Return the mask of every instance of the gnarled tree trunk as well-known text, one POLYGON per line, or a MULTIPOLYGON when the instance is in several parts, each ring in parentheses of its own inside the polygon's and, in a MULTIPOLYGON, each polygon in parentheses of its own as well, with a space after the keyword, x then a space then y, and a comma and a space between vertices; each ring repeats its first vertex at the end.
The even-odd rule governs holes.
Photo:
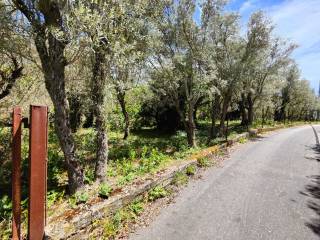
POLYGON ((243 126, 247 126, 248 124, 248 115, 246 109, 246 102, 245 95, 243 92, 241 95, 241 100, 239 105, 241 114, 241 125, 243 126))
POLYGON ((218 133, 217 128, 215 123, 220 112, 220 99, 217 95, 211 103, 211 125, 209 134, 208 143, 217 136, 218 133))
POLYGON ((194 122, 194 118, 193 112, 194 114, 194 108, 192 103, 190 101, 188 104, 188 109, 186 114, 186 112, 181 106, 178 99, 176 99, 175 103, 176 109, 179 114, 181 120, 182 120, 184 128, 187 134, 187 139, 189 147, 196 147, 196 137, 195 133, 196 127, 194 122), (186 115, 187 117, 189 119, 186 119, 186 115))
POLYGON ((248 107, 248 126, 251 126, 253 124, 254 114, 254 102, 252 97, 252 93, 248 93, 247 97, 248 107))
POLYGON ((188 120, 185 125, 186 125, 186 130, 187 134, 188 144, 190 147, 196 147, 196 127, 194 119, 194 106, 192 103, 188 103, 188 120))
POLYGON ((107 125, 107 121, 105 113, 105 92, 107 81, 106 83, 105 65, 106 61, 103 46, 103 42, 99 46, 95 48, 93 68, 92 73, 92 87, 93 105, 93 109, 96 120, 95 124, 96 132, 96 142, 97 146, 96 155, 95 178, 100 182, 106 182, 106 172, 108 156, 108 148, 107 125))
POLYGON ((220 136, 224 136, 226 133, 225 121, 227 116, 229 105, 230 104, 231 96, 229 95, 227 95, 223 100, 221 112, 220 117, 219 134, 220 136))
POLYGON ((120 89, 117 89, 117 98, 120 105, 121 109, 124 119, 125 126, 124 127, 124 135, 123 139, 126 140, 128 138, 130 131, 130 120, 129 115, 126 108, 125 95, 125 91, 121 91, 120 89))
POLYGON ((38 52, 41 60, 46 86, 53 103, 55 112, 55 127, 62 150, 64 154, 68 175, 69 190, 72 194, 78 189, 82 187, 84 183, 83 174, 83 170, 75 154, 76 149, 70 125, 70 118, 69 120, 70 112, 69 105, 65 90, 65 68, 66 62, 64 55, 65 44, 57 39, 51 34, 49 32, 48 41, 48 50, 46 46, 44 34, 40 32, 37 35, 35 41, 38 52))
POLYGON ((64 27, 63 20, 59 6, 56 1, 41 1, 41 5, 26 4, 26 2, 21 0, 12 1, 18 10, 19 9, 28 20, 34 31, 34 39, 37 51, 41 61, 42 70, 44 74, 45 84, 54 106, 55 112, 55 128, 59 139, 60 145, 64 154, 68 173, 69 190, 72 194, 84 184, 83 177, 83 170, 75 154, 75 143, 71 131, 69 115, 70 111, 65 89, 65 67, 67 63, 63 53, 68 42, 68 37, 64 27), (62 35, 57 38, 51 31, 51 29, 58 29, 62 35))

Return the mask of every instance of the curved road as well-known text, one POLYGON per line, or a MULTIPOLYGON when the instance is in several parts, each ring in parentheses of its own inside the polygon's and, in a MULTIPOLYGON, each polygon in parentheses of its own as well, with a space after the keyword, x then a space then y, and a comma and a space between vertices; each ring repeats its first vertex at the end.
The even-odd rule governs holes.
MULTIPOLYGON (((217 240, 307 240, 320 239, 320 173, 319 169, 320 153, 316 143, 317 139, 311 126, 297 127, 278 131, 244 145, 232 152, 230 158, 223 162, 223 168, 211 168, 205 172, 202 181, 191 181, 187 187, 183 189, 174 203, 162 210, 161 214, 154 220, 149 227, 140 229, 129 237, 133 240, 200 240, 204 239, 217 240)), ((315 131, 320 131, 320 126, 316 126, 315 131)))

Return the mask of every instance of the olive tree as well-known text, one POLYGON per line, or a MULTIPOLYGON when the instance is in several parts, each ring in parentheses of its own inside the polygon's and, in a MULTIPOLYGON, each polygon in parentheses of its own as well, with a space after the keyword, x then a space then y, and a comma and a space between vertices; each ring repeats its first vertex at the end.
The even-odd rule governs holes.
POLYGON ((270 20, 261 12, 257 12, 252 15, 249 21, 247 33, 245 41, 246 43, 245 47, 247 55, 249 56, 244 63, 244 69, 241 77, 242 83, 240 95, 240 107, 242 115, 242 125, 250 125, 253 123, 255 103, 262 95, 267 84, 272 84, 275 77, 281 69, 287 66, 290 62, 290 55, 296 47, 294 44, 289 44, 278 38, 273 36, 273 30, 274 28, 270 20))
POLYGON ((154 33, 153 52, 149 60, 149 64, 153 70, 151 75, 153 79, 152 87, 159 96, 164 95, 169 102, 175 107, 186 130, 188 143, 190 147, 196 146, 196 129, 194 115, 196 103, 207 93, 207 90, 209 76, 215 71, 210 71, 203 57, 206 49, 204 47, 205 43, 204 34, 202 23, 197 23, 193 17, 196 5, 196 1, 186 0, 180 1, 173 1, 167 5, 162 16, 156 23, 156 29, 154 33))
POLYGON ((69 188, 70 192, 74 192, 78 189, 83 186, 84 182, 83 170, 76 156, 76 148, 71 129, 69 116, 70 110, 66 92, 65 81, 65 69, 69 62, 66 58, 65 53, 66 48, 70 42, 70 38, 66 18, 66 10, 69 6, 67 2, 51 0, 40 0, 36 1, 26 0, 12 0, 14 8, 19 12, 19 16, 26 18, 28 22, 25 27, 29 29, 30 34, 34 41, 40 60, 46 88, 51 98, 55 112, 55 126, 62 150, 64 154, 68 173, 69 188))

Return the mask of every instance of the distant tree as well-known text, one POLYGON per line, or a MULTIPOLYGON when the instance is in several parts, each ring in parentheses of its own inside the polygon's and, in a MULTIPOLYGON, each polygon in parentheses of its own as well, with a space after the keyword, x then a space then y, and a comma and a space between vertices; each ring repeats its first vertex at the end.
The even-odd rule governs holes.
POLYGON ((270 84, 281 69, 287 66, 290 62, 290 55, 296 47, 294 44, 288 44, 280 39, 272 37, 274 27, 272 26, 270 21, 266 18, 262 12, 257 12, 252 15, 248 24, 248 30, 246 38, 246 47, 245 45, 246 52, 249 56, 244 64, 244 68, 242 76, 242 86, 240 106, 242 114, 242 125, 252 125, 254 116, 254 109, 256 101, 261 97, 267 84, 270 84))
POLYGON ((184 126, 187 136, 188 143, 190 147, 196 146, 196 128, 194 116, 195 107, 200 98, 207 94, 207 88, 210 71, 206 66, 204 58, 205 49, 204 26, 199 25, 195 21, 193 17, 196 5, 194 1, 175 1, 166 6, 164 15, 156 23, 156 28, 155 37, 153 43, 153 54, 149 61, 149 63, 153 71, 151 75, 153 80, 152 84, 152 88, 160 96, 166 96, 166 98, 176 109, 184 126))

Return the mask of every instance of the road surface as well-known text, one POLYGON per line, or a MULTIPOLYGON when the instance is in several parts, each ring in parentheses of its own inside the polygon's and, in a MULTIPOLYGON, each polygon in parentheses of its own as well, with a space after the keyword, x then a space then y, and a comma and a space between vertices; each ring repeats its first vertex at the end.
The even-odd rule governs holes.
MULTIPOLYGON (((232 152, 229 159, 225 160, 222 167, 208 169, 204 174, 202 180, 192 181, 181 192, 174 203, 162 210, 160 214, 148 227, 140 229, 129 237, 133 240, 199 240, 205 239, 216 240, 307 240, 320 239, 320 172, 319 166, 320 152, 317 147, 315 133, 311 126, 301 127, 281 130, 270 134, 255 141, 242 145, 232 152)), ((315 126, 315 131, 320 132, 320 126, 315 126)))

